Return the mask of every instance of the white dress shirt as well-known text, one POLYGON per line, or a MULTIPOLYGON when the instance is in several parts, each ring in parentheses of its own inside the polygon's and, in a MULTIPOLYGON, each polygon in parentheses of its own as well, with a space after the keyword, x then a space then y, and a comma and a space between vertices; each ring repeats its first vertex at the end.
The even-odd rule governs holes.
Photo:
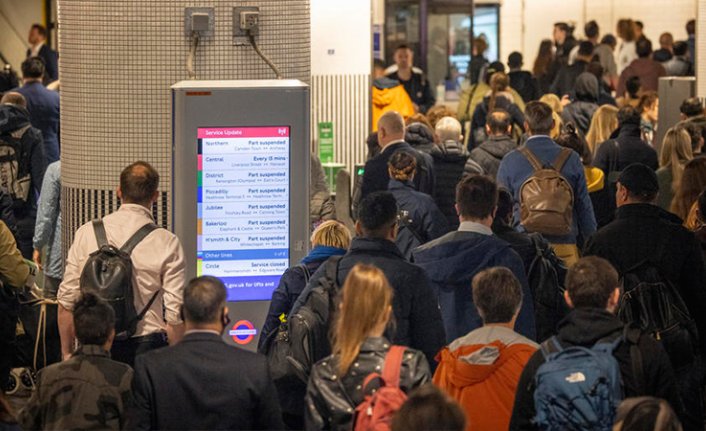
MULTIPOLYGON (((131 254, 135 279, 133 283, 135 287, 134 298, 135 308, 138 313, 145 307, 155 292, 160 292, 143 319, 138 324, 135 336, 142 336, 156 332, 165 331, 165 322, 175 325, 181 324, 180 311, 185 283, 185 262, 183 249, 178 238, 166 229, 156 229, 136 246, 131 254)), ((80 295, 79 282, 81 273, 90 254, 99 248, 91 221, 80 227, 77 231, 67 257, 64 278, 58 290, 57 301, 68 310, 72 310, 80 295)), ((146 224, 154 222, 150 211, 141 205, 131 204, 122 204, 118 211, 103 217, 108 243, 120 248, 137 230, 146 224)))

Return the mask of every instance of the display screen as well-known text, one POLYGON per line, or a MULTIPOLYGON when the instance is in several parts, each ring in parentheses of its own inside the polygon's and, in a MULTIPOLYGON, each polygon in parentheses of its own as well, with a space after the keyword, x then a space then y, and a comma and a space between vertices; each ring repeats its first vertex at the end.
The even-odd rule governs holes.
POLYGON ((289 262, 290 192, 289 187, 290 165, 290 128, 286 126, 264 127, 198 128, 197 251, 197 274, 219 277, 228 289, 228 301, 269 300, 289 262))

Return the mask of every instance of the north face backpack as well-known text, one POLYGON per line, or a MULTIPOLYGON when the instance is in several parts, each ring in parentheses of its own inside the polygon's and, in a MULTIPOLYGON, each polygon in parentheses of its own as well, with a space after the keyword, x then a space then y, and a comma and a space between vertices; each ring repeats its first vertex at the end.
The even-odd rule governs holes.
MULTIPOLYGON (((618 309, 618 316, 624 323, 633 325, 652 335, 664 348, 670 358, 673 368, 677 370, 684 366, 692 364, 698 355, 697 344, 698 336, 696 324, 689 312, 683 299, 673 284, 663 277, 656 265, 648 258, 621 274, 623 290, 618 309)), ((664 247, 655 254, 655 262, 663 261, 664 247)), ((666 240, 659 243, 664 244, 666 240)))
POLYGON ((402 391, 399 385, 403 356, 406 349, 404 346, 392 346, 386 356, 381 376, 379 373, 371 373, 365 379, 361 389, 367 394, 362 403, 357 406, 355 411, 353 431, 390 431, 393 415, 401 408, 408 396, 402 391), (381 385, 370 394, 370 384, 375 381, 379 381, 381 385))
POLYGON ((612 429, 616 410, 623 398, 620 369, 619 365, 613 354, 614 350, 625 339, 621 336, 613 340, 600 340, 591 348, 576 346, 563 348, 554 336, 540 345, 546 361, 538 368, 535 378, 534 400, 536 412, 533 422, 539 429, 555 431, 584 430, 607 431, 612 429))
POLYGON ((115 324, 116 340, 124 340, 130 338, 136 331, 138 322, 142 320, 147 312, 154 302, 159 292, 155 292, 144 308, 138 313, 135 308, 134 301, 134 283, 133 264, 130 257, 132 250, 147 236, 159 227, 152 223, 147 224, 142 227, 119 249, 108 242, 103 221, 99 219, 92 222, 99 249, 89 255, 80 277, 80 289, 82 293, 89 292, 97 294, 111 305, 115 312, 115 324))
POLYGON ((27 126, 19 139, 9 134, 0 135, 0 190, 12 197, 13 201, 16 205, 21 205, 29 201, 31 183, 30 162, 28 152, 23 150, 24 148, 22 140, 26 136, 29 126, 27 126))
POLYGON ((266 355, 272 379, 280 391, 290 383, 296 385, 297 381, 307 383, 313 364, 331 353, 331 346, 328 335, 335 308, 335 298, 340 288, 337 280, 338 268, 342 256, 335 256, 328 259, 324 264, 324 275, 318 279, 312 281, 315 285, 301 307, 295 311, 290 313, 285 322, 282 323, 271 341, 266 346, 263 353, 266 355))
POLYGON ((520 221, 527 231, 541 233, 545 235, 566 235, 570 233, 572 228, 574 197, 574 192, 570 184, 561 174, 561 170, 572 153, 571 149, 563 148, 553 164, 546 166, 524 145, 519 151, 526 157, 533 169, 533 173, 521 186, 519 191, 520 203, 520 221))

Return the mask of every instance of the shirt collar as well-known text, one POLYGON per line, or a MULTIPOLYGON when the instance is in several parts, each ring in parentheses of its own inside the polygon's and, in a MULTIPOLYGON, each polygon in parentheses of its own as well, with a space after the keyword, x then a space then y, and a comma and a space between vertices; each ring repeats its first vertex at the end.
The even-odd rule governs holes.
POLYGON ((550 136, 546 135, 534 135, 532 136, 531 136, 525 141, 526 143, 532 140, 538 139, 539 138, 552 140, 552 138, 550 136))
POLYGON ((217 331, 213 330, 201 330, 196 329, 192 330, 189 330, 184 333, 184 336, 192 334, 212 334, 220 337, 221 335, 222 334, 217 331))
POLYGON ((385 152, 387 149, 396 144, 405 143, 405 140, 403 139, 399 139, 401 140, 398 140, 391 142, 383 148, 381 152, 385 152))
POLYGON ((143 206, 138 204, 123 203, 117 211, 128 211, 136 213, 141 213, 154 221, 154 219, 150 210, 143 206))
POLYGON ((88 356, 101 356, 105 357, 110 358, 110 353, 104 350, 103 346, 97 345, 81 345, 75 352, 73 356, 77 356, 81 355, 88 356))
POLYGON ((460 223, 458 230, 460 232, 471 232, 478 233, 484 235, 493 235, 491 228, 479 223, 471 221, 464 221, 460 223))

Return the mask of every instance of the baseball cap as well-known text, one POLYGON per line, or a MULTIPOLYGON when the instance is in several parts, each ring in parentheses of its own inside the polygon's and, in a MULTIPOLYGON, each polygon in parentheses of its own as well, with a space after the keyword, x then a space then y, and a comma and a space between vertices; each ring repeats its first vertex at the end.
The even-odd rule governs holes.
POLYGON ((645 165, 640 163, 633 163, 626 167, 619 176, 618 182, 634 195, 647 197, 656 194, 659 190, 659 184, 656 174, 652 169, 645 165))

